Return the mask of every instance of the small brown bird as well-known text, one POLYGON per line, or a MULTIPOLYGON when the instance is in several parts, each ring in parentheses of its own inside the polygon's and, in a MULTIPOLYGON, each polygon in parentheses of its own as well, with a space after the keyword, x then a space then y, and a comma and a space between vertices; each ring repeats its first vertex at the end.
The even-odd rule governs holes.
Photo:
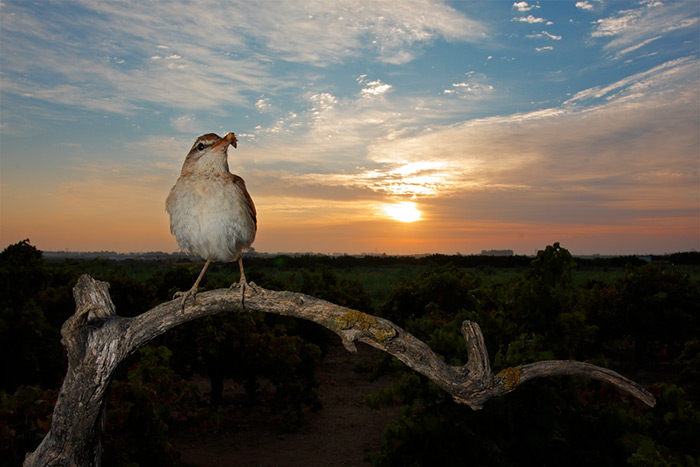
POLYGON ((199 137, 186 157, 179 177, 166 200, 166 209, 170 216, 170 229, 181 249, 190 254, 195 254, 207 260, 190 291, 175 294, 183 297, 183 310, 188 296, 195 298, 199 284, 212 261, 226 261, 237 260, 240 268, 240 281, 231 285, 232 288, 239 285, 243 287, 243 294, 247 283, 242 262, 241 253, 247 250, 254 241, 257 229, 257 216, 253 201, 246 188, 244 180, 237 175, 230 173, 227 158, 227 149, 229 145, 237 148, 237 139, 233 133, 229 133, 223 138, 211 133, 199 137))

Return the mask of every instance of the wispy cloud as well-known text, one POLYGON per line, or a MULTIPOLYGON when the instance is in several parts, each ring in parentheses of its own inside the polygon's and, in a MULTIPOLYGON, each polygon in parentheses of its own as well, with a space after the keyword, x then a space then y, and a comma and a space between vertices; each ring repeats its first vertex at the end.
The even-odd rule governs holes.
POLYGON ((624 49, 617 51, 614 56, 614 59, 618 59, 628 54, 649 44, 653 42, 662 38, 664 36, 655 36, 645 40, 624 49))
POLYGON ((494 86, 490 84, 487 77, 482 73, 477 73, 473 71, 465 73, 465 80, 451 84, 450 88, 444 90, 444 94, 451 95, 455 95, 463 98, 476 99, 480 99, 493 94, 495 90, 494 86))
POLYGON ((546 31, 541 31, 540 33, 532 34, 526 36, 526 37, 534 39, 538 39, 542 38, 547 39, 554 40, 558 41, 562 39, 562 36, 552 34, 546 31))
POLYGON ((653 69, 617 83, 608 89, 593 89, 578 94, 574 100, 580 104, 589 96, 609 96, 606 102, 588 107, 567 105, 535 112, 472 120, 415 134, 398 133, 392 138, 368 138, 363 144, 365 156, 356 167, 346 166, 339 172, 336 164, 323 166, 326 170, 295 176, 286 174, 287 189, 300 196, 321 196, 325 193, 352 193, 352 197, 374 202, 384 199, 414 199, 419 206, 431 203, 429 199, 440 198, 444 210, 441 216, 454 219, 468 202, 471 217, 485 219, 497 214, 519 222, 534 219, 549 222, 619 222, 622 216, 634 217, 693 216, 696 203, 684 194, 695 187, 698 171, 697 165, 698 111, 694 91, 676 85, 691 78, 698 60, 687 59, 653 69), (662 185, 667 198, 659 199, 658 191, 662 185), (643 96, 634 92, 638 87, 647 90, 643 96), (656 133, 669 135, 661 141, 656 133), (626 134, 638 135, 632 142, 626 134), (659 169, 662 158, 664 169, 659 169))
MULTIPOLYGON (((579 92, 561 107, 526 113, 472 120, 456 125, 443 126, 436 124, 417 132, 417 117, 411 117, 411 101, 398 96, 385 98, 382 92, 369 95, 382 96, 382 102, 367 106, 367 89, 388 89, 382 80, 358 78, 358 94, 353 98, 339 98, 329 93, 310 95, 308 111, 296 117, 294 131, 252 146, 239 148, 234 166, 244 166, 260 180, 270 180, 269 187, 277 194, 286 193, 331 200, 345 192, 348 197, 379 200, 378 195, 393 197, 460 196, 474 191, 521 192, 555 189, 565 185, 584 191, 599 190, 621 183, 627 187, 649 177, 659 180, 656 157, 665 152, 678 154, 681 158, 667 167, 675 173, 696 173, 687 155, 692 144, 694 113, 692 90, 682 91, 682 84, 692 80, 698 63, 696 59, 687 58, 669 62, 603 87, 595 87, 579 92), (675 147, 663 149, 653 135, 657 132, 672 133, 675 147), (629 139, 615 136, 630 133, 640 134, 633 148, 624 148, 615 144, 629 144, 629 139), (619 170, 613 170, 610 165, 612 155, 619 170)), ((472 85, 456 83, 455 89, 468 88, 472 85)), ((468 73, 467 78, 476 80, 484 77, 468 73)), ((262 188, 262 194, 271 195, 268 188, 262 188)), ((428 105, 439 107, 438 101, 428 105)))
POLYGON ((628 99, 640 95, 640 90, 655 89, 659 92, 666 91, 693 81, 693 75, 697 73, 698 59, 691 57, 686 57, 667 62, 642 72, 627 77, 605 86, 598 86, 580 91, 564 104, 587 105, 593 105, 601 100, 628 99))
POLYGON ((314 0, 300 5, 293 2, 281 2, 268 1, 270 8, 260 8, 259 3, 242 2, 238 5, 245 20, 247 33, 266 44, 269 49, 279 51, 284 59, 295 61, 302 61, 320 66, 340 61, 349 56, 355 56, 368 47, 374 50, 378 60, 398 64, 412 60, 416 55, 415 46, 441 38, 452 40, 481 41, 485 36, 486 30, 483 25, 468 18, 446 5, 425 0, 414 0, 402 2, 400 9, 390 0, 367 2, 359 0, 338 0, 332 1, 314 0))
MULTIPOLYGON (((398 97, 386 98, 380 107, 367 107, 362 90, 386 83, 364 77, 358 80, 358 92, 354 99, 340 99, 328 93, 309 96, 309 111, 297 118, 299 127, 276 140, 268 138, 264 144, 243 145, 233 153, 232 167, 248 174, 249 187, 269 202, 282 196, 317 200, 295 208, 307 211, 313 206, 354 201, 377 203, 392 199, 417 199, 420 205, 433 197, 461 199, 476 196, 485 204, 471 208, 475 215, 487 217, 489 209, 506 209, 500 204, 504 197, 516 196, 520 212, 507 211, 506 215, 521 219, 534 214, 543 203, 553 207, 555 197, 569 207, 575 195, 580 205, 560 220, 572 221, 583 213, 618 216, 624 204, 631 212, 658 209, 687 210, 693 207, 677 203, 684 196, 651 202, 659 183, 670 193, 692 189, 698 175, 696 149, 698 113, 694 90, 681 85, 693 79, 699 61, 688 57, 667 63, 606 86, 581 91, 560 107, 532 112, 470 120, 458 124, 438 125, 416 132, 416 121, 401 115, 409 113, 410 101, 398 97), (629 202, 633 189, 644 203, 629 202), (490 202, 480 193, 490 193, 494 198, 490 202), (638 135, 632 144, 626 134, 638 135), (657 132, 667 135, 662 141, 656 137, 657 132), (662 157, 664 170, 658 169, 662 157)), ((161 180, 178 169, 192 141, 153 140, 131 143, 130 151, 156 155, 169 154, 162 162, 161 180)), ((89 171, 89 177, 104 187, 125 183, 132 171, 146 177, 138 166, 120 166, 121 179, 108 174, 96 178, 97 171, 89 171)), ((186 124, 191 117, 185 114, 178 118, 186 124)), ((342 212, 344 204, 336 206, 336 212, 342 212)))
POLYGON ((536 17, 532 15, 528 15, 526 16, 516 17, 512 19, 512 21, 521 22, 532 24, 539 23, 548 23, 548 21, 544 18, 540 17, 536 17))
POLYGON ((622 10, 609 17, 600 19, 594 22, 594 26, 591 36, 595 38, 610 39, 604 46, 617 59, 624 57, 630 52, 637 50, 655 41, 664 35, 674 31, 693 27, 697 28, 698 20, 697 2, 681 0, 676 2, 667 3, 651 1, 644 2, 637 8, 622 10))
POLYGON ((295 85, 299 77, 281 76, 274 60, 301 62, 321 67, 358 56, 361 51, 373 50, 375 60, 398 64, 410 61, 420 53, 420 46, 440 38, 452 41, 480 41, 487 31, 484 26, 443 4, 432 4, 426 0, 413 0, 396 9, 391 1, 361 2, 354 0, 338 0, 334 2, 312 1, 300 5, 294 2, 269 2, 269 7, 263 7, 260 2, 236 1, 207 6, 185 1, 163 3, 74 1, 69 7, 47 4, 29 8, 3 7, 3 91, 81 109, 128 114, 149 104, 185 110, 216 109, 231 105, 252 106, 250 94, 260 94, 295 85), (71 37, 63 32, 73 30, 72 8, 91 18, 82 25, 84 37, 71 37), (19 79, 29 68, 42 70, 42 81, 19 79), (261 49, 259 53, 241 57, 237 52, 240 48, 261 49), (118 34, 119 42, 110 39, 118 34))

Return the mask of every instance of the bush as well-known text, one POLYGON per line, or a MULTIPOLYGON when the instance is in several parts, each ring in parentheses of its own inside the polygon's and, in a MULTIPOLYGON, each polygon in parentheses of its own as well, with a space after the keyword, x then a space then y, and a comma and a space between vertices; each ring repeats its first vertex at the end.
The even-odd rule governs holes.
POLYGON ((27 452, 33 451, 49 430, 52 411, 55 404, 58 390, 46 390, 33 386, 20 386, 12 393, 0 392, 0 466, 7 467, 21 465, 27 452))
POLYGON ((688 276, 677 272, 667 265, 652 265, 628 269, 624 277, 610 285, 594 288, 591 292, 588 304, 590 311, 590 320, 598 326, 601 332, 600 343, 618 340, 629 342, 633 349, 635 361, 639 364, 660 356, 674 358, 679 356, 688 340, 700 336, 700 312, 697 307, 700 302, 700 284, 691 282, 688 276))
POLYGON ((51 294, 47 293, 51 289, 51 273, 47 268, 40 252, 26 240, 9 246, 0 254, 0 372, 3 376, 0 388, 13 393, 20 385, 40 385, 44 387, 54 387, 65 373, 66 365, 65 353, 60 343, 59 330, 48 322, 43 311, 51 294))
POLYGON ((168 440, 169 425, 180 417, 186 418, 194 415, 197 402, 199 398, 196 386, 184 380, 169 367, 170 351, 165 347, 154 347, 146 346, 139 351, 139 358, 128 369, 125 376, 112 382, 108 392, 103 462, 104 466, 145 465, 179 465, 178 454, 171 449, 168 440))
MULTIPOLYGON (((700 417, 681 388, 670 384, 654 386, 659 404, 652 410, 626 397, 609 386, 594 381, 563 377, 531 381, 506 396, 489 401, 480 412, 459 404, 430 381, 395 361, 393 368, 399 368, 400 376, 389 388, 366 399, 372 407, 397 401, 407 405, 401 417, 386 427, 382 451, 370 458, 374 465, 607 465, 699 465, 700 446, 692 440, 700 439, 700 417)), ((555 244, 540 252, 530 268, 519 280, 486 288, 475 282, 465 287, 466 273, 453 268, 430 271, 416 281, 397 285, 382 312, 401 322, 452 365, 463 365, 467 359, 459 328, 465 318, 481 324, 495 371, 535 360, 569 358, 606 360, 602 353, 609 339, 625 335, 633 336, 638 346, 656 342, 655 352, 684 345, 687 358, 697 356, 697 321, 697 285, 663 267, 649 266, 630 269, 624 279, 610 285, 596 285, 588 289, 575 289, 571 275, 574 263, 568 251, 555 244), (446 290, 453 290, 457 300, 446 295, 446 290), (605 328, 617 324, 612 331, 605 328)), ((697 373, 691 365, 682 378, 688 387, 697 387, 697 373)), ((666 358, 679 355, 669 351, 666 358)))

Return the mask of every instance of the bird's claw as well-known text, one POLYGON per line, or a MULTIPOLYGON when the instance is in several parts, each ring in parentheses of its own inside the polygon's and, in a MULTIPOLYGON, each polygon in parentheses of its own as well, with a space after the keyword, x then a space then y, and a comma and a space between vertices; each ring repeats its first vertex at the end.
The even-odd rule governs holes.
POLYGON ((258 292, 254 283, 252 282, 248 283, 245 279, 241 279, 239 282, 235 282, 228 288, 231 290, 241 288, 241 306, 245 311, 245 295, 246 289, 250 289, 257 294, 258 292))
POLYGON ((234 290, 232 289, 242 288, 244 294, 246 288, 250 288, 254 293, 258 293, 257 287, 255 283, 253 282, 248 282, 245 280, 240 280, 242 281, 232 283, 229 289, 234 290))
POLYGON ((187 291, 179 291, 174 294, 173 299, 176 299, 182 297, 182 304, 181 302, 182 311, 184 311, 187 299, 191 296, 193 300, 193 304, 196 304, 196 295, 199 289, 197 287, 193 287, 193 288, 187 291))

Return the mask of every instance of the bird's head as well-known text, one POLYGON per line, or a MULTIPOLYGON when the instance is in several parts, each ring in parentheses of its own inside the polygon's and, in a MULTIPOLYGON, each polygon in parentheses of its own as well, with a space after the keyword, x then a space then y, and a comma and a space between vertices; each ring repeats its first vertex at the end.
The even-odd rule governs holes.
POLYGON ((227 149, 230 144, 235 148, 237 147, 237 140, 234 133, 229 133, 223 138, 214 133, 210 133, 198 137, 188 154, 183 165, 183 172, 187 171, 189 172, 213 170, 215 171, 224 170, 228 171, 227 154, 227 149))

